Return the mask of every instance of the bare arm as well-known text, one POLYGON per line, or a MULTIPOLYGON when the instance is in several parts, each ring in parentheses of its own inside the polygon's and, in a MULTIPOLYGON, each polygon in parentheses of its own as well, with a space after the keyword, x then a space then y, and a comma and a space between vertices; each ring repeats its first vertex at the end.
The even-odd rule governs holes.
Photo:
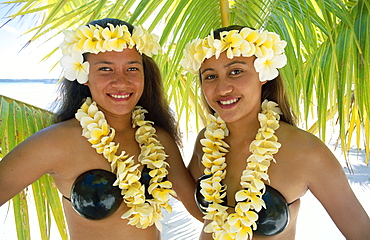
POLYGON ((348 180, 341 166, 338 161, 328 148, 319 140, 317 139, 312 141, 312 146, 310 146, 315 152, 306 155, 310 156, 311 163, 308 170, 308 187, 315 196, 322 204, 338 228, 346 238, 352 240, 369 239, 370 233, 370 219, 353 192, 348 182, 348 180))
POLYGON ((197 139, 196 140, 192 157, 190 162, 188 166, 188 169, 191 175, 195 182, 203 175, 204 168, 201 162, 202 157, 203 153, 202 151, 202 147, 200 143, 200 138, 201 140, 204 136, 204 128, 198 135, 197 139))
POLYGON ((53 125, 38 132, 28 138, 17 146, 0 161, 0 206, 13 197, 26 187, 36 181, 44 174, 49 173, 55 176, 58 171, 71 165, 66 161, 71 157, 68 157, 69 152, 71 152, 74 144, 76 144, 72 136, 77 134, 70 129, 71 122, 64 122, 64 123, 53 125))
POLYGON ((45 132, 48 130, 44 130, 31 136, 16 147, 3 158, 0 162, 0 205, 2 205, 30 184, 37 180, 44 174, 53 170, 47 159, 48 151, 50 151, 47 138, 45 132))
POLYGON ((185 166, 178 148, 175 142, 163 131, 158 131, 158 137, 161 142, 165 148, 165 151, 168 156, 167 161, 170 165, 168 178, 173 183, 173 188, 177 194, 178 199, 181 201, 192 216, 201 221, 203 216, 196 205, 194 195, 195 183, 191 177, 185 166))

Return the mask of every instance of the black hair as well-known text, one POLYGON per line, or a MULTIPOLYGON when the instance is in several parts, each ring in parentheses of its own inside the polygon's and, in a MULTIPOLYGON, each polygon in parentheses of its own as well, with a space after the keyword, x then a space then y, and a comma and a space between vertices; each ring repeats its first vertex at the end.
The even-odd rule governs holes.
MULTIPOLYGON (((180 137, 177 124, 168 104, 164 90, 160 71, 157 65, 153 59, 144 54, 142 54, 144 73, 144 90, 138 104, 147 110, 146 120, 153 121, 155 125, 160 127, 167 131, 180 146, 181 144, 180 137)), ((54 123, 68 120, 74 118, 75 114, 87 97, 91 97, 91 93, 88 86, 81 84, 76 81, 70 81, 64 78, 60 83, 59 90, 60 95, 53 106, 57 109, 57 111, 54 117, 54 123)), ((96 20, 91 22, 87 25, 97 25, 103 28, 108 27, 108 24, 112 24, 113 26, 126 25, 130 33, 132 34, 134 26, 122 20, 110 18, 104 18, 106 19, 96 20)))
MULTIPOLYGON (((279 106, 283 114, 281 116, 281 120, 288 123, 292 125, 296 125, 296 117, 292 110, 289 102, 287 97, 282 77, 281 78, 280 74, 274 79, 266 82, 262 87, 261 104, 265 99, 276 102, 279 106)), ((230 31, 234 30, 241 31, 246 26, 234 25, 217 29, 213 33, 215 39, 221 39, 221 33, 225 31, 230 31)), ((202 95, 203 101, 207 109, 211 113, 215 113, 206 102, 203 93, 202 95)), ((201 79, 200 74, 198 79, 202 80, 201 79)))

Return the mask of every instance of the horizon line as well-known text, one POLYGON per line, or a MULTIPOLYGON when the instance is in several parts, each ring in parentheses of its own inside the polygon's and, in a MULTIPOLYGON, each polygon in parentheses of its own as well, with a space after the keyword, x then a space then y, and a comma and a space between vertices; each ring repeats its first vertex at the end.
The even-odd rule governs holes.
POLYGON ((59 81, 59 79, 53 78, 49 78, 41 79, 43 78, 33 79, 27 79, 25 78, 17 79, 3 78, 5 79, 0 79, 0 82, 4 83, 25 82, 34 82, 51 83, 55 83, 59 81))

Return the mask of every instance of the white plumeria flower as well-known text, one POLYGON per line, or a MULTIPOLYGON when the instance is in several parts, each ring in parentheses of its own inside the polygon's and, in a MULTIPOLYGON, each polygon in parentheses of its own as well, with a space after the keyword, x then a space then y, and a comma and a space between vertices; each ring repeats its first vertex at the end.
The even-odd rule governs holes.
MULTIPOLYGON (((210 122, 207 126, 204 134, 205 138, 201 140, 203 153, 202 162, 205 168, 204 175, 212 175, 208 178, 204 179, 199 183, 201 188, 200 192, 209 204, 206 209, 206 214, 204 218, 211 221, 203 230, 208 233, 212 233, 213 239, 251 239, 253 235, 253 230, 257 229, 258 212, 263 208, 267 208, 262 196, 266 190, 264 180, 269 182, 269 177, 267 173, 271 161, 275 161, 273 156, 281 146, 273 132, 279 127, 279 114, 281 112, 276 103, 265 100, 261 106, 262 111, 259 116, 260 127, 256 135, 256 139, 251 143, 250 148, 252 154, 247 160, 247 165, 241 176, 240 184, 243 189, 234 194, 236 203, 235 212, 230 214, 227 211, 228 207, 222 205, 223 200, 226 196, 226 185, 222 185, 222 180, 225 179, 226 171, 226 164, 224 155, 228 152, 228 145, 223 140, 228 133, 226 123, 216 114, 209 117, 210 122), (225 146, 222 148, 218 146, 225 146)), ((267 58, 271 61, 276 60, 273 53, 267 58)), ((268 40, 262 42, 267 46, 270 44, 268 40)))
POLYGON ((248 57, 255 56, 257 60, 255 62, 255 70, 259 73, 260 81, 272 80, 279 74, 276 68, 280 68, 286 65, 286 57, 284 53, 284 49, 287 44, 287 42, 280 39, 279 35, 272 32, 255 30, 246 27, 238 31, 236 30, 224 31, 220 33, 220 39, 214 39, 213 31, 212 33, 203 39, 196 39, 190 42, 185 46, 183 59, 180 63, 186 71, 189 71, 196 74, 200 68, 205 59, 209 59, 214 55, 217 60, 221 53, 225 51, 228 58, 230 59, 241 56, 248 57))
POLYGON ((75 116, 80 123, 83 130, 83 134, 96 150, 97 154, 102 154, 110 164, 112 172, 116 172, 116 180, 113 185, 119 187, 123 196, 124 201, 130 209, 120 217, 129 219, 129 224, 133 225, 139 228, 146 228, 154 224, 160 229, 160 222, 163 218, 162 209, 166 210, 170 213, 172 209, 169 203, 169 195, 177 196, 172 189, 172 184, 169 180, 165 180, 169 170, 165 169, 170 165, 164 160, 167 156, 163 149, 163 145, 155 138, 155 129, 150 121, 146 121, 144 114, 148 112, 137 105, 132 113, 133 128, 139 127, 135 133, 135 138, 141 149, 138 159, 140 164, 135 163, 134 157, 127 155, 124 150, 117 156, 119 144, 114 143, 115 130, 109 126, 103 113, 98 108, 96 104, 91 98, 87 98, 85 102, 77 112, 75 116), (140 182, 141 171, 139 169, 139 165, 145 165, 151 170, 149 174, 152 178, 148 187, 148 193, 154 197, 146 201, 145 190, 145 185, 140 182))
POLYGON ((77 80, 80 84, 85 84, 88 80, 89 68, 89 64, 87 61, 83 63, 83 57, 81 53, 73 53, 69 56, 63 56, 60 61, 60 63, 64 70, 64 74, 65 78, 71 81, 77 80))
POLYGON ((255 69, 259 74, 260 81, 263 82, 268 80, 272 80, 277 77, 279 73, 277 69, 281 67, 286 65, 287 61, 287 60, 286 56, 282 54, 275 57, 269 58, 271 57, 258 58, 254 61, 254 65, 255 69))
POLYGON ((141 53, 143 53, 150 57, 154 54, 158 54, 159 50, 161 50, 161 48, 159 44, 158 43, 159 38, 157 35, 153 34, 148 34, 148 32, 144 29, 140 27, 135 27, 133 31, 132 38, 136 45, 136 49, 141 53))
POLYGON ((74 31, 68 30, 63 31, 64 37, 64 41, 58 46, 62 49, 63 56, 60 62, 65 72, 64 77, 71 81, 77 80, 81 84, 88 82, 89 62, 83 62, 83 53, 96 53, 110 51, 120 52, 127 48, 132 49, 136 44, 136 48, 140 54, 145 54, 150 57, 154 54, 158 54, 158 52, 161 48, 158 42, 159 37, 153 34, 149 34, 147 31, 140 27, 135 27, 132 35, 125 24, 116 26, 108 23, 108 27, 103 28, 98 25, 81 26, 74 31))

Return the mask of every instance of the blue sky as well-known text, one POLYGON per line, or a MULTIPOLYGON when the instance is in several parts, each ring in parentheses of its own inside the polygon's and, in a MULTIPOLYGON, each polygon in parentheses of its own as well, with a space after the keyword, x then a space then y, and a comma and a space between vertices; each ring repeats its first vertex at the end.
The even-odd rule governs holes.
MULTIPOLYGON (((32 36, 32 33, 27 35, 23 35, 32 25, 28 23, 21 23, 17 18, 8 23, 0 29, 0 51, 1 55, 0 62, 0 79, 58 79, 60 76, 61 68, 58 64, 53 71, 49 72, 59 59, 62 53, 57 52, 50 58, 47 61, 41 62, 42 58, 60 44, 63 36, 55 40, 44 43, 45 38, 32 43, 26 48, 22 50, 22 48, 32 36)), ((0 27, 9 19, 6 18, 9 7, 5 7, 5 5, 0 4, 0 27)), ((4 0, 1 0, 0 2, 3 4, 4 0)))

